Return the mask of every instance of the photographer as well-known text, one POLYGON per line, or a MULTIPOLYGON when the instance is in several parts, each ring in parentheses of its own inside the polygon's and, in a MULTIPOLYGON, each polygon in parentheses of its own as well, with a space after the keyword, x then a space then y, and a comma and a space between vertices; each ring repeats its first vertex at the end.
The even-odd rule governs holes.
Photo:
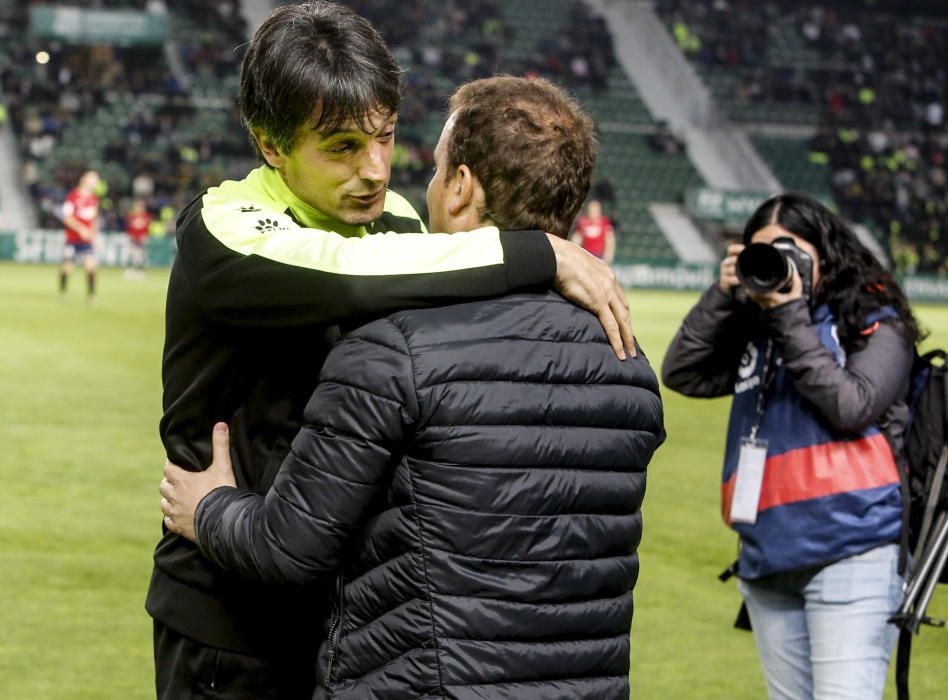
POLYGON ((899 450, 906 414, 905 398, 919 327, 899 286, 839 218, 808 196, 785 194, 769 199, 749 218, 741 245, 729 245, 719 279, 688 314, 667 352, 662 369, 663 382, 670 388, 695 398, 734 394, 727 435, 722 484, 722 515, 742 541, 737 571, 771 699, 831 698, 881 698, 897 629, 886 621, 899 605, 901 590, 898 544, 901 522, 899 477, 891 445, 899 450))

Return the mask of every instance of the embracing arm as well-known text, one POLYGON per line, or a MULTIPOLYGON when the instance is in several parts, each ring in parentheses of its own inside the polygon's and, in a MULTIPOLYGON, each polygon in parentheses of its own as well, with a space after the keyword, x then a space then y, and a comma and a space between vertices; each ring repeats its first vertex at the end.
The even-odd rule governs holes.
POLYGON ((551 283, 556 271, 554 253, 545 235, 540 232, 508 234, 491 227, 459 235, 427 234, 417 217, 399 217, 400 228, 413 228, 417 233, 382 233, 350 238, 333 231, 303 227, 288 213, 207 195, 183 214, 179 228, 179 251, 183 269, 203 309, 211 318, 229 325, 288 326, 332 322, 417 306, 430 306, 439 300, 491 296, 528 286, 551 283))
POLYGON ((723 291, 716 282, 702 296, 685 318, 667 351, 662 366, 662 380, 666 386, 685 395, 699 397, 716 397, 732 393, 739 363, 749 337, 747 326, 751 321, 745 306, 734 300, 732 293, 723 291))
POLYGON ((492 227, 456 234, 424 234, 421 222, 411 217, 392 217, 404 228, 413 221, 419 233, 382 233, 348 238, 332 231, 301 227, 288 212, 279 212, 245 201, 236 201, 209 193, 189 206, 180 218, 178 239, 180 266, 204 312, 215 321, 228 325, 263 326, 293 326, 333 322, 456 301, 489 297, 537 286, 553 287, 572 302, 595 313, 603 324, 617 353, 634 347, 626 299, 609 267, 575 247, 540 231, 504 232, 492 227))
POLYGON ((194 520, 197 544, 204 555, 223 568, 256 581, 306 583, 338 569, 345 544, 360 531, 378 494, 386 488, 393 464, 417 413, 410 360, 403 336, 388 320, 381 320, 365 326, 338 345, 328 357, 319 384, 306 408, 304 428, 298 433, 270 491, 265 497, 231 488, 217 488, 200 501, 194 520))
POLYGON ((882 321, 868 336, 865 347, 848 355, 845 366, 840 366, 832 352, 824 346, 812 324, 806 302, 800 299, 771 308, 761 315, 762 322, 770 329, 777 349, 793 379, 797 391, 815 406, 824 419, 836 429, 849 432, 858 432, 879 419, 892 404, 904 396, 907 389, 913 358, 913 348, 897 321, 882 321))

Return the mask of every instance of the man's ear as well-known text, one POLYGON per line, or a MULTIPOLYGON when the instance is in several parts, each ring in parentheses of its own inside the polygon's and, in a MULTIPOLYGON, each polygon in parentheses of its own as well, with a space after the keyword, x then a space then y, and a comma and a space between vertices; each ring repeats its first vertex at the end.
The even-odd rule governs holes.
POLYGON ((452 216, 457 217, 468 211, 479 218, 480 214, 484 207, 484 191, 479 181, 467 165, 463 164, 456 169, 451 180, 447 183, 448 195, 448 211, 452 216))
POLYGON ((284 159, 278 148, 262 130, 258 128, 252 128, 251 131, 254 139, 259 149, 267 163, 271 166, 278 169, 282 166, 284 159))

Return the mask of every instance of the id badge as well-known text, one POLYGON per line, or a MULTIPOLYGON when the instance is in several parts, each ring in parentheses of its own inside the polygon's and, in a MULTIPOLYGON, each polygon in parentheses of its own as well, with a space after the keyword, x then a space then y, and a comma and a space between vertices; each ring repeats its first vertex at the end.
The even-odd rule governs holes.
POLYGON ((731 522, 754 524, 757 518, 758 508, 761 492, 768 444, 766 440, 744 438, 741 445, 734 490, 731 504, 730 517, 731 522))

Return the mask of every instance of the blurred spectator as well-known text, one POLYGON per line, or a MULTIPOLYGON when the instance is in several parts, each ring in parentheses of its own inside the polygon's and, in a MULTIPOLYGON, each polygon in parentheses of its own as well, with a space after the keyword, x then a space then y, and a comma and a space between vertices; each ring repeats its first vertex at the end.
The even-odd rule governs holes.
POLYGON ((154 180, 146 173, 140 173, 132 180, 132 193, 134 197, 145 199, 150 198, 154 193, 154 180))
POLYGON ((570 238, 575 243, 583 247, 586 251, 610 264, 614 261, 616 243, 614 229, 610 220, 603 214, 600 202, 596 200, 590 200, 587 204, 585 211, 577 220, 570 238))
POLYGON ((61 214, 65 236, 62 261, 59 277, 59 286, 60 298, 64 299, 67 292, 68 282, 76 259, 81 259, 86 270, 88 303, 92 303, 95 294, 96 272, 95 243, 100 230, 99 215, 100 200, 97 194, 100 184, 100 178, 97 172, 90 170, 83 173, 74 189, 69 192, 62 205, 61 214))
POLYGON ((125 276, 135 278, 140 280, 144 278, 144 269, 147 263, 147 242, 152 222, 152 217, 145 207, 145 202, 139 198, 134 198, 125 220, 125 228, 128 238, 128 257, 125 276))
POLYGON ((666 121, 660 121, 656 123, 654 131, 649 137, 648 141, 653 150, 669 155, 677 155, 684 151, 684 141, 674 134, 666 121))

